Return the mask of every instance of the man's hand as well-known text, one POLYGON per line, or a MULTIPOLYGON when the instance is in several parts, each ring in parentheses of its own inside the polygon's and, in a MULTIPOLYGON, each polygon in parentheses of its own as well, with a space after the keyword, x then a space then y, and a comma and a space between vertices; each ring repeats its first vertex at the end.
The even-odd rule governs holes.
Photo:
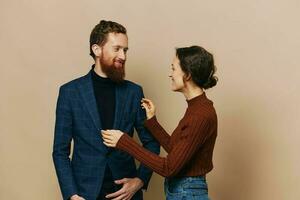
POLYGON ((135 193, 140 189, 142 188, 144 184, 142 180, 138 178, 122 178, 124 179, 114 181, 117 184, 123 184, 123 187, 119 190, 113 193, 107 195, 106 198, 114 198, 111 200, 130 200, 135 193))
POLYGON ((72 195, 70 199, 71 200, 85 200, 85 199, 76 194, 74 195, 72 195))

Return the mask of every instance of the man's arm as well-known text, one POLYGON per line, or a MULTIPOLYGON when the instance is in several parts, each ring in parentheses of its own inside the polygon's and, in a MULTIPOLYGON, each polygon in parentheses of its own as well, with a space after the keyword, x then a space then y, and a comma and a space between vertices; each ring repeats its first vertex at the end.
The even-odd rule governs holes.
MULTIPOLYGON (((156 154, 160 154, 160 146, 158 142, 157 141, 145 127, 144 124, 145 119, 146 121, 146 114, 144 109, 142 109, 140 101, 144 98, 144 96, 142 88, 140 87, 138 92, 137 95, 138 102, 136 106, 138 106, 137 111, 135 122, 135 128, 138 134, 138 135, 143 147, 156 154)), ((144 185, 143 184, 143 189, 147 189, 148 185, 149 182, 152 175, 153 171, 141 164, 139 167, 138 172, 138 178, 139 178, 143 181, 144 185)))
POLYGON ((70 149, 72 137, 72 116, 70 104, 68 98, 68 91, 63 87, 61 87, 59 93, 56 110, 56 117, 54 139, 53 151, 52 155, 60 187, 63 197, 63 199, 68 199, 73 195, 77 194, 77 190, 71 166, 69 157, 70 153, 70 149))

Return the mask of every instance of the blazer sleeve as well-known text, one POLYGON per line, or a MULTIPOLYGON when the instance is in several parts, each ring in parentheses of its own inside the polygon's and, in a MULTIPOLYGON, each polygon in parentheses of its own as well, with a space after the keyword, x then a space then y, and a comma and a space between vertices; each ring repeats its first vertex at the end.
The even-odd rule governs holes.
MULTIPOLYGON (((157 155, 158 154, 160 153, 160 145, 147 129, 146 129, 144 125, 144 121, 146 120, 146 114, 144 110, 142 108, 140 102, 141 100, 144 96, 143 91, 141 87, 139 87, 139 89, 137 93, 137 102, 136 104, 137 108, 137 112, 134 125, 138 135, 143 147, 149 151, 157 155)), ((144 183, 143 189, 147 189, 148 185, 149 182, 153 172, 152 170, 142 164, 141 164, 138 169, 138 176, 144 183)))
POLYGON ((56 117, 54 138, 53 151, 52 155, 61 191, 64 199, 69 199, 73 194, 78 194, 73 174, 72 170, 69 155, 70 157, 70 151, 72 136, 72 115, 71 108, 68 97, 68 90, 62 86, 60 89, 57 103, 56 112, 56 117))

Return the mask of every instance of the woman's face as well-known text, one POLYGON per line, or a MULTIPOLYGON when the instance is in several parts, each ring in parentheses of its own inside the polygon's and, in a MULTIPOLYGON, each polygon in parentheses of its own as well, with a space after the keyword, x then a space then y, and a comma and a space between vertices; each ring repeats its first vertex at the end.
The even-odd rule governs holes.
POLYGON ((179 60, 177 56, 175 56, 171 65, 171 72, 169 76, 171 79, 171 88, 173 91, 177 91, 181 92, 184 87, 185 87, 184 78, 185 74, 182 70, 180 66, 180 64, 179 60))

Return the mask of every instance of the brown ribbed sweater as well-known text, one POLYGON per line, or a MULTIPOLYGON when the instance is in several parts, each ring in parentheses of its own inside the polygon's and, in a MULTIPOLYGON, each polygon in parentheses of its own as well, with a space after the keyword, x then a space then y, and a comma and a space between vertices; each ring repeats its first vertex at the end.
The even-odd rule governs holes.
POLYGON ((123 134, 117 144, 117 148, 127 152, 133 156, 142 163, 157 173, 165 177, 170 177, 174 176, 178 177, 191 176, 202 176, 211 171, 213 167, 212 160, 213 151, 217 133, 217 116, 212 102, 206 97, 205 93, 187 101, 188 107, 183 117, 174 131, 171 136, 160 126, 155 116, 145 122, 145 125, 168 153, 167 157, 161 157, 143 148, 130 137, 126 134, 123 134))

